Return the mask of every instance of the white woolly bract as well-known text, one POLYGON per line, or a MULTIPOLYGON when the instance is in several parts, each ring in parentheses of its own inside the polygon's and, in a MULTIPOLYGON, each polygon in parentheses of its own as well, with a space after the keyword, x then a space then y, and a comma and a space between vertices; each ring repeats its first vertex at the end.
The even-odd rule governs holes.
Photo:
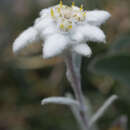
POLYGON ((48 17, 44 18, 41 17, 37 19, 36 20, 34 24, 34 28, 40 32, 44 30, 45 28, 50 26, 51 24, 51 27, 54 23, 53 19, 50 18, 52 17, 46 16, 48 17))
POLYGON ((74 105, 78 107, 79 105, 78 101, 74 100, 70 98, 60 97, 51 97, 43 99, 41 103, 42 105, 49 104, 60 104, 64 105, 73 106, 74 105))
POLYGON ((64 36, 60 34, 56 34, 52 35, 48 37, 47 38, 45 41, 44 45, 43 46, 43 57, 45 58, 49 58, 55 56, 56 56, 62 53, 65 48, 67 48, 68 43, 69 43, 68 39, 64 36))
POLYGON ((13 47, 13 51, 16 52, 17 52, 28 45, 28 44, 32 44, 38 42, 39 42, 38 32, 32 27, 29 28, 19 35, 19 36, 14 42, 13 47))
POLYGON ((98 27, 89 25, 87 25, 89 24, 77 27, 76 32, 73 34, 72 39, 77 41, 78 42, 86 42, 84 41, 88 42, 86 41, 99 42, 105 42, 105 35, 103 31, 98 27))
POLYGON ((17 52, 23 48, 27 45, 38 41, 38 40, 43 42, 43 57, 46 58, 50 58, 61 54, 67 51, 67 52, 72 50, 81 55, 88 56, 91 54, 91 49, 86 45, 81 45, 79 44, 85 43, 89 41, 94 42, 105 42, 105 35, 103 31, 99 28, 99 24, 100 25, 106 21, 110 16, 110 14, 106 11, 101 11, 97 10, 91 11, 86 11, 76 6, 72 6, 62 5, 58 4, 58 5, 50 7, 46 9, 43 9, 40 13, 40 17, 35 20, 34 25, 23 32, 15 41, 13 45, 13 52, 17 52))
POLYGON ((75 45, 73 49, 75 52, 79 54, 85 56, 89 56, 87 57, 91 56, 92 52, 90 48, 87 44, 83 43, 81 44, 75 45))
POLYGON ((42 39, 46 39, 46 37, 49 37, 47 36, 52 35, 58 32, 57 28, 55 27, 57 26, 51 25, 49 26, 48 26, 43 30, 42 31, 40 35, 41 39, 44 38, 42 39))
POLYGON ((97 10, 93 10, 95 11, 87 11, 86 16, 86 22, 92 25, 99 26, 104 23, 105 23, 106 20, 111 16, 109 12, 105 11, 101 10, 103 11, 97 10))
POLYGON ((48 16, 48 15, 50 12, 50 8, 46 8, 48 9, 42 9, 40 12, 40 16, 44 17, 48 16))

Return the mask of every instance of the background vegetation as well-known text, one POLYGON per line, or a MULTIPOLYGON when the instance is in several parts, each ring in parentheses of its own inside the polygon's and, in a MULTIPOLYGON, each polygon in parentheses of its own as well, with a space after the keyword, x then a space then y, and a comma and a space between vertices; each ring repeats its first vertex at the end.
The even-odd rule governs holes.
MULTIPOLYGON (((44 60, 40 57, 41 51, 39 48, 33 48, 31 52, 27 51, 23 56, 15 56, 12 52, 12 44, 14 40, 18 35, 22 31, 33 24, 34 19, 38 16, 39 11, 43 8, 56 4, 59 1, 53 0, 0 0, 1 4, 0 5, 0 130, 71 130, 77 130, 79 129, 75 120, 70 110, 66 107, 58 105, 48 105, 43 108, 40 104, 41 99, 46 97, 63 95, 68 92, 73 93, 65 77, 65 67, 61 59, 58 58, 49 60, 44 60)), ((84 93, 91 105, 91 111, 96 111, 99 107, 111 94, 115 94, 119 95, 119 100, 115 102, 98 122, 99 130, 126 130, 130 129, 130 121, 127 120, 130 116, 130 41, 130 12, 129 8, 130 2, 129 0, 75 0, 77 5, 84 3, 84 7, 87 9, 97 9, 108 10, 112 15, 111 19, 102 27, 107 36, 107 44, 101 44, 89 43, 93 51, 93 56, 90 58, 83 58, 81 74, 82 72, 82 85, 84 93)), ((70 4, 70 0, 64 0, 65 3, 70 4)))

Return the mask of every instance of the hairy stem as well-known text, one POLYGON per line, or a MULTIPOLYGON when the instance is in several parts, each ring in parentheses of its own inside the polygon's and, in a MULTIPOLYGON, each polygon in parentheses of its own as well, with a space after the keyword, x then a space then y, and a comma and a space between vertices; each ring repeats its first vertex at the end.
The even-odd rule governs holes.
POLYGON ((75 67, 75 63, 74 63, 72 55, 71 54, 66 56, 67 73, 67 77, 70 82, 72 86, 72 88, 74 92, 76 98, 80 105, 80 109, 79 110, 80 116, 84 125, 86 129, 84 130, 90 130, 88 124, 88 122, 86 114, 86 107, 85 103, 84 98, 81 87, 80 74, 80 72, 76 70, 77 68, 75 67))

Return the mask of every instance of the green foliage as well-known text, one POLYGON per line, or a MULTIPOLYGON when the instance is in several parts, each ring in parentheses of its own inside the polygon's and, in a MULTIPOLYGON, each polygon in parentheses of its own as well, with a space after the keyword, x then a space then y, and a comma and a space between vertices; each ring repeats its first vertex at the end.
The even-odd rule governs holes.
POLYGON ((115 79, 122 81, 122 82, 128 84, 129 86, 130 82, 130 55, 110 55, 100 58, 96 58, 98 59, 94 60, 93 64, 90 65, 92 65, 91 70, 97 73, 102 74, 109 75, 115 79))
POLYGON ((104 56, 95 58, 91 63, 89 66, 90 70, 98 74, 104 75, 108 75, 112 77, 114 79, 118 80, 127 85, 130 85, 130 50, 130 37, 127 35, 122 37, 113 43, 110 47, 107 54, 104 56))
POLYGON ((125 35, 121 36, 118 40, 113 43, 112 44, 110 47, 110 49, 109 49, 111 53, 115 53, 120 52, 118 53, 122 52, 126 53, 130 53, 130 35, 126 34, 128 35, 125 35))
POLYGON ((77 0, 63 0, 63 3, 69 5, 71 5, 73 1, 74 1, 74 2, 76 6, 80 6, 82 3, 84 5, 85 4, 85 0, 79 0, 81 1, 77 0))

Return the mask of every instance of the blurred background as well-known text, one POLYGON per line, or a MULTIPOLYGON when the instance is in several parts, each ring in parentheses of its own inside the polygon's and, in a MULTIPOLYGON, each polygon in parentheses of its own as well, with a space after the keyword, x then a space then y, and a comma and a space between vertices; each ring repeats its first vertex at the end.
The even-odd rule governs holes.
MULTIPOLYGON (((0 71, 0 130, 79 130, 77 123, 68 107, 66 107, 59 105, 53 105, 41 106, 41 100, 46 97, 55 96, 64 96, 68 92, 73 93, 69 84, 65 76, 65 67, 62 59, 58 58, 47 60, 41 59, 41 51, 39 47, 35 48, 31 47, 31 51, 28 50, 22 55, 17 56, 12 53, 12 44, 14 40, 23 30, 32 25, 35 18, 39 16, 39 11, 44 8, 51 6, 58 3, 58 0, 0 0, 0 71)), ((107 44, 99 44, 89 43, 93 51, 93 54, 91 58, 83 58, 81 71, 82 77, 82 88, 87 100, 89 99, 91 110, 93 114, 111 94, 117 94, 119 98, 107 111, 97 123, 97 128, 100 130, 130 130, 130 122, 128 119, 130 116, 130 49, 130 0, 75 0, 76 5, 84 4, 85 9, 100 9, 109 11, 112 15, 112 16, 102 28, 105 32, 107 37, 107 44)), ((68 5, 72 2, 69 0, 63 0, 68 5)))

